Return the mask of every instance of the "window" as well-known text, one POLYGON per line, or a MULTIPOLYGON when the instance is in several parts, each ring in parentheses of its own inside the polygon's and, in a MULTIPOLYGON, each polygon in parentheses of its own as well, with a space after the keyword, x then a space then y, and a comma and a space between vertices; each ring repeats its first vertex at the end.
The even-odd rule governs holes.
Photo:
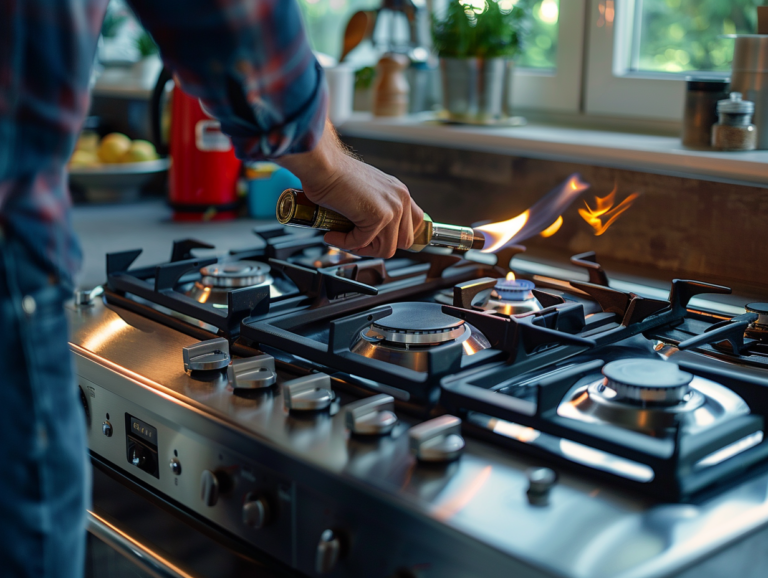
POLYGON ((591 0, 587 63, 585 112, 592 115, 624 116, 679 121, 682 113, 685 75, 700 71, 725 75, 729 73, 734 41, 725 34, 754 32, 756 27, 756 6, 761 4, 761 0, 591 0))
POLYGON ((756 5, 762 4, 762 0, 718 0, 712 1, 690 0, 635 0, 631 47, 626 65, 629 71, 644 72, 677 73, 691 71, 713 71, 728 72, 733 53, 733 40, 724 35, 750 32, 756 30, 756 5))
MULTIPOLYGON (((598 116, 646 118, 679 122, 683 103, 685 76, 699 71, 719 75, 729 74, 733 50, 733 33, 754 33, 756 26, 756 7, 763 4, 764 0, 490 0, 525 6, 532 16, 526 51, 518 60, 514 79, 513 104, 520 109, 581 113, 598 116)), ((384 0, 299 0, 304 12, 311 41, 316 50, 339 56, 345 24, 355 10, 379 8, 384 0)), ((439 13, 448 0, 411 0, 419 6, 439 13)), ((471 4, 485 0, 464 0, 471 4)), ((428 38, 426 21, 423 30, 428 38)))

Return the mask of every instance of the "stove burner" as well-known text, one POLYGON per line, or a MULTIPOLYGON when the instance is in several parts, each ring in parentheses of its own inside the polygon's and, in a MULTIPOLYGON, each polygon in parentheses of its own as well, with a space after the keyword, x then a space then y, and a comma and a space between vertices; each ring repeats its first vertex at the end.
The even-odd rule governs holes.
POLYGON ((227 307, 227 296, 230 291, 242 288, 263 285, 269 285, 271 299, 283 295, 285 287, 278 287, 275 283, 268 264, 254 261, 242 260, 209 265, 200 269, 201 279, 182 288, 183 293, 201 303, 206 303, 222 309, 227 307))
POLYGON ((237 262, 219 263, 203 267, 200 271, 202 277, 201 281, 202 285, 219 288, 238 288, 259 285, 271 279, 269 274, 270 268, 267 264, 251 261, 235 261, 237 262))
POLYGON ((498 295, 500 300, 507 301, 522 301, 533 298, 531 292, 536 286, 533 282, 521 279, 501 279, 497 282, 495 290, 498 295))
POLYGON ((605 377, 605 386, 615 391, 617 398, 633 402, 646 403, 653 403, 663 405, 673 405, 683 402, 689 390, 689 385, 694 376, 681 370, 676 364, 664 361, 663 360, 642 359, 626 359, 610 362, 603 367, 602 372, 605 377))
POLYGON ((629 358, 610 362, 602 367, 604 378, 590 377, 585 385, 583 381, 566 395, 557 410, 558 415, 588 423, 608 423, 659 438, 669 437, 673 428, 680 426, 688 433, 692 434, 716 427, 723 422, 740 415, 747 415, 750 410, 742 398, 721 384, 682 371, 673 362, 650 359, 629 358), (654 399, 652 403, 640 403, 649 399, 645 396, 650 392, 656 396, 660 390, 665 396, 675 391, 679 401, 662 403, 654 399))
POLYGON ((768 303, 751 303, 746 305, 746 311, 749 313, 754 313, 758 314, 758 318, 750 328, 759 331, 768 332, 768 303))
POLYGON ((440 305, 431 303, 400 303, 392 305, 393 313, 373 323, 371 327, 372 332, 380 335, 382 339, 389 342, 409 345, 414 344, 429 344, 442 343, 454 340, 465 332, 464 321, 444 314, 440 305))
POLYGON ((472 355, 481 350, 490 348, 490 344, 483 334, 465 321, 443 314, 441 305, 434 303, 417 303, 395 303, 391 304, 392 314, 372 322, 371 326, 361 331, 359 339, 350 350, 354 353, 419 371, 428 371, 427 353, 431 348, 445 346, 454 342, 462 343, 463 355, 472 355))

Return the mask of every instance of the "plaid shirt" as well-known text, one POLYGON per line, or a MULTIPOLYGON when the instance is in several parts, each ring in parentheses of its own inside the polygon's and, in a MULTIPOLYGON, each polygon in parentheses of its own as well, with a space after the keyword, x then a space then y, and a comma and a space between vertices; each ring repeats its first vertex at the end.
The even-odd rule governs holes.
MULTIPOLYGON (((80 264, 81 253, 70 224, 66 166, 89 105, 88 85, 96 44, 108 0, 26 0, 0 3, 0 227, 21 239, 47 268, 69 282, 80 264)), ((258 160, 311 150, 322 133, 325 119, 326 99, 322 71, 309 48, 296 0, 186 0, 180 3, 167 0, 131 0, 132 7, 160 47, 165 64, 174 72, 186 92, 201 99, 208 110, 221 121, 222 130, 230 136, 240 158, 258 160)))

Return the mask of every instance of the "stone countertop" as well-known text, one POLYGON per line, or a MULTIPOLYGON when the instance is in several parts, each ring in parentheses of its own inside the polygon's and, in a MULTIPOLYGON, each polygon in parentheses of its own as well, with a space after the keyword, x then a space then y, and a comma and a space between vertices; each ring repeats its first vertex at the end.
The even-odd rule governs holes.
POLYGON ((106 277, 106 253, 141 248, 143 252, 136 261, 135 266, 144 266, 166 261, 170 258, 172 241, 182 239, 191 238, 211 244, 223 250, 249 248, 257 244, 251 230, 257 225, 268 222, 250 219, 240 219, 232 221, 201 222, 189 223, 171 221, 172 212, 163 200, 151 199, 129 204, 89 205, 76 205, 73 210, 73 226, 80 239, 84 256, 83 265, 77 281, 80 287, 91 287, 103 283, 106 277))

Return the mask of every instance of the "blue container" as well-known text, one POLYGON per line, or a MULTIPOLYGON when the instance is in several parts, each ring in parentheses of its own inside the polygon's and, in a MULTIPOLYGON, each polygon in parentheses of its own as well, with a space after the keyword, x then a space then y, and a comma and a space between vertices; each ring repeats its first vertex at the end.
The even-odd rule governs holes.
POLYGON ((275 213, 278 197, 287 188, 301 188, 301 181, 287 169, 280 167, 275 169, 275 165, 268 166, 264 164, 246 168, 246 179, 248 187, 248 208, 250 217, 261 219, 275 219, 275 213))

